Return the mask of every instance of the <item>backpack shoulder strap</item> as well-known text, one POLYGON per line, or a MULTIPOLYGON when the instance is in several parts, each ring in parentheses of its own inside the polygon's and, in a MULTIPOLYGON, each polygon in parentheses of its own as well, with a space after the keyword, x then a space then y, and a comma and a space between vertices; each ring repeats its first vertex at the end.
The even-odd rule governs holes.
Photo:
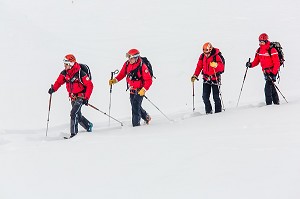
POLYGON ((65 78, 66 76, 66 70, 63 70, 60 74, 64 76, 65 78))
POLYGON ((126 62, 126 66, 125 70, 126 76, 128 73, 127 69, 129 64, 129 63, 128 59, 126 62))
MULTIPOLYGON (((218 54, 213 55, 213 61, 216 62, 216 56, 219 55, 220 57, 222 62, 223 62, 222 55, 222 53, 220 52, 216 53, 218 54)), ((223 64, 225 64, 224 62, 223 64)))
POLYGON ((77 74, 73 75, 76 76, 78 75, 78 79, 80 83, 84 85, 81 78, 85 76, 87 74, 80 68, 77 74))
POLYGON ((140 71, 141 77, 139 78, 142 78, 142 67, 144 63, 142 61, 142 59, 140 65, 135 69, 131 71, 134 73, 136 73, 137 76, 137 72, 140 71))
POLYGON ((202 53, 199 58, 199 60, 202 60, 203 62, 204 54, 205 53, 202 53))
MULTIPOLYGON (((216 58, 218 54, 221 58, 221 53, 221 52, 219 52, 213 56, 213 61, 216 62, 216 58)), ((223 59, 221 59, 221 60, 222 60, 223 59)))
POLYGON ((256 51, 257 54, 259 54, 260 50, 260 46, 256 51))
POLYGON ((271 46, 268 50, 269 56, 271 56, 271 50, 273 47, 271 49, 271 46))
POLYGON ((269 56, 271 56, 271 49, 274 48, 273 44, 274 43, 270 42, 270 46, 268 50, 269 56))
MULTIPOLYGON (((141 62, 139 67, 138 67, 140 71, 141 76, 142 74, 142 67, 144 63, 142 58, 141 61, 141 62)), ((148 59, 146 58, 145 58, 146 60, 148 59)), ((147 66, 146 63, 145 65, 147 66)))

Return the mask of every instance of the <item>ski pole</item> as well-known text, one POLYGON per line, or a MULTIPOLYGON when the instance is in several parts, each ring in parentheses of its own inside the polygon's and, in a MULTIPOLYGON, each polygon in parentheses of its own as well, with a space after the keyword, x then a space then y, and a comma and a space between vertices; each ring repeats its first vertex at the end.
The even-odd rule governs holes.
MULTIPOLYGON (((235 107, 238 107, 239 102, 241 95, 243 87, 247 73, 248 69, 248 67, 247 67, 245 72, 243 80, 242 85, 238 99, 237 106, 235 107)), ((248 61, 249 63, 250 61, 250 57, 248 61)))
MULTIPOLYGON (((111 108, 111 103, 112 89, 112 84, 110 87, 110 93, 109 108, 109 116, 110 116, 111 108)), ((113 78, 114 74, 118 74, 119 72, 120 71, 116 69, 115 71, 111 72, 111 81, 113 78)), ((110 117, 109 118, 109 126, 110 124, 110 117)))
POLYGON ((124 124, 120 121, 109 115, 106 115, 108 114, 102 111, 96 107, 90 104, 87 105, 98 111, 112 119, 121 124, 122 127, 123 125, 124 124))
POLYGON ((223 110, 225 111, 224 103, 223 102, 222 95, 220 87, 220 83, 218 78, 216 74, 215 68, 213 68, 214 72, 217 82, 218 89, 221 101, 223 110))
MULTIPOLYGON (((194 80, 192 83, 192 90, 193 104, 193 113, 195 109, 194 100, 194 95, 195 97, 194 90, 194 80)), ((199 81, 199 79, 195 76, 194 76, 197 81, 199 81)))
MULTIPOLYGON (((49 105, 48 112, 47 122, 46 133, 46 138, 47 136, 48 131, 49 119, 51 106, 52 96, 52 94, 51 93, 49 99, 49 103, 48 107, 49 105)), ((53 86, 54 85, 51 85, 51 89, 53 86)))
POLYGON ((288 102, 285 97, 279 89, 277 85, 273 82, 271 77, 268 75, 267 76, 274 86, 278 91, 287 103, 288 103, 288 102))
POLYGON ((154 103, 150 100, 148 99, 149 98, 144 95, 145 98, 158 110, 170 121, 173 121, 167 117, 154 103))
POLYGON ((192 82, 192 90, 193 104, 193 113, 195 111, 194 100, 194 95, 195 97, 194 92, 194 82, 192 82))

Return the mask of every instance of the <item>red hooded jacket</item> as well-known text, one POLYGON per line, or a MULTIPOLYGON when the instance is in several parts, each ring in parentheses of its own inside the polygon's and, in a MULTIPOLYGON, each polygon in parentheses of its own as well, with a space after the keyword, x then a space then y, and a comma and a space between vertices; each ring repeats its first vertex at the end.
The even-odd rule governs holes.
POLYGON ((72 68, 68 70, 64 70, 61 72, 53 86, 54 91, 57 91, 65 82, 66 84, 66 88, 69 93, 69 97, 72 97, 72 95, 78 96, 78 94, 83 94, 85 99, 89 100, 90 97, 93 89, 93 84, 87 74, 82 71, 79 74, 80 66, 76 61, 74 65, 72 68))
POLYGON ((275 75, 277 74, 280 66, 280 62, 277 50, 275 48, 271 48, 271 52, 270 50, 271 56, 269 53, 270 43, 269 41, 264 45, 260 45, 260 47, 256 52, 255 57, 252 63, 251 62, 251 67, 255 67, 256 66, 260 63, 262 68, 262 71, 267 74, 272 73, 275 75))
POLYGON ((147 91, 149 89, 152 84, 152 78, 149 71, 147 67, 144 63, 141 63, 141 59, 140 57, 139 57, 136 63, 132 64, 129 63, 129 61, 127 61, 124 63, 122 68, 120 72, 116 77, 117 80, 119 81, 123 79, 125 76, 129 87, 129 89, 134 89, 132 90, 140 89, 144 87, 147 91), (138 80, 134 80, 129 77, 129 73, 133 70, 140 66, 140 64, 142 64, 142 70, 137 70, 137 74, 139 78, 138 80))
POLYGON ((202 71, 203 79, 207 81, 208 80, 210 79, 214 81, 217 80, 216 74, 217 76, 220 74, 224 72, 224 64, 220 56, 218 55, 220 51, 218 48, 213 48, 210 55, 207 57, 202 53, 199 58, 196 69, 194 73, 194 75, 198 77, 201 71, 202 71), (216 61, 218 65, 217 66, 214 70, 214 68, 210 66, 210 63, 214 61, 216 61))

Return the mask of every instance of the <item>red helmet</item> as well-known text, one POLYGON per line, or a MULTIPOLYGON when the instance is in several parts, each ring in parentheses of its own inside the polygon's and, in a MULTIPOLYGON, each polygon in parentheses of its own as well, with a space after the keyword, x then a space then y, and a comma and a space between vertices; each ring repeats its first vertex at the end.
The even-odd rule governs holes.
POLYGON ((203 46, 203 52, 206 54, 210 53, 212 51, 213 47, 211 43, 210 42, 206 42, 203 46))
POLYGON ((259 37, 259 41, 267 41, 269 38, 267 34, 266 33, 262 33, 259 37))
POLYGON ((76 62, 76 59, 74 55, 73 54, 69 54, 64 57, 64 62, 76 62))
POLYGON ((140 52, 136 49, 131 49, 126 53, 126 57, 129 58, 136 58, 140 56, 140 52))

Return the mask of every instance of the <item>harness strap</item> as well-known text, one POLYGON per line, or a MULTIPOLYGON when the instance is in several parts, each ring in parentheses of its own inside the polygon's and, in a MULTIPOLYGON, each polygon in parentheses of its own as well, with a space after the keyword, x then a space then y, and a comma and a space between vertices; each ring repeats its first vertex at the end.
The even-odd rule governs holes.
POLYGON ((83 93, 70 93, 70 97, 71 101, 75 101, 77 98, 81 98, 84 99, 85 98, 85 94, 83 93))

